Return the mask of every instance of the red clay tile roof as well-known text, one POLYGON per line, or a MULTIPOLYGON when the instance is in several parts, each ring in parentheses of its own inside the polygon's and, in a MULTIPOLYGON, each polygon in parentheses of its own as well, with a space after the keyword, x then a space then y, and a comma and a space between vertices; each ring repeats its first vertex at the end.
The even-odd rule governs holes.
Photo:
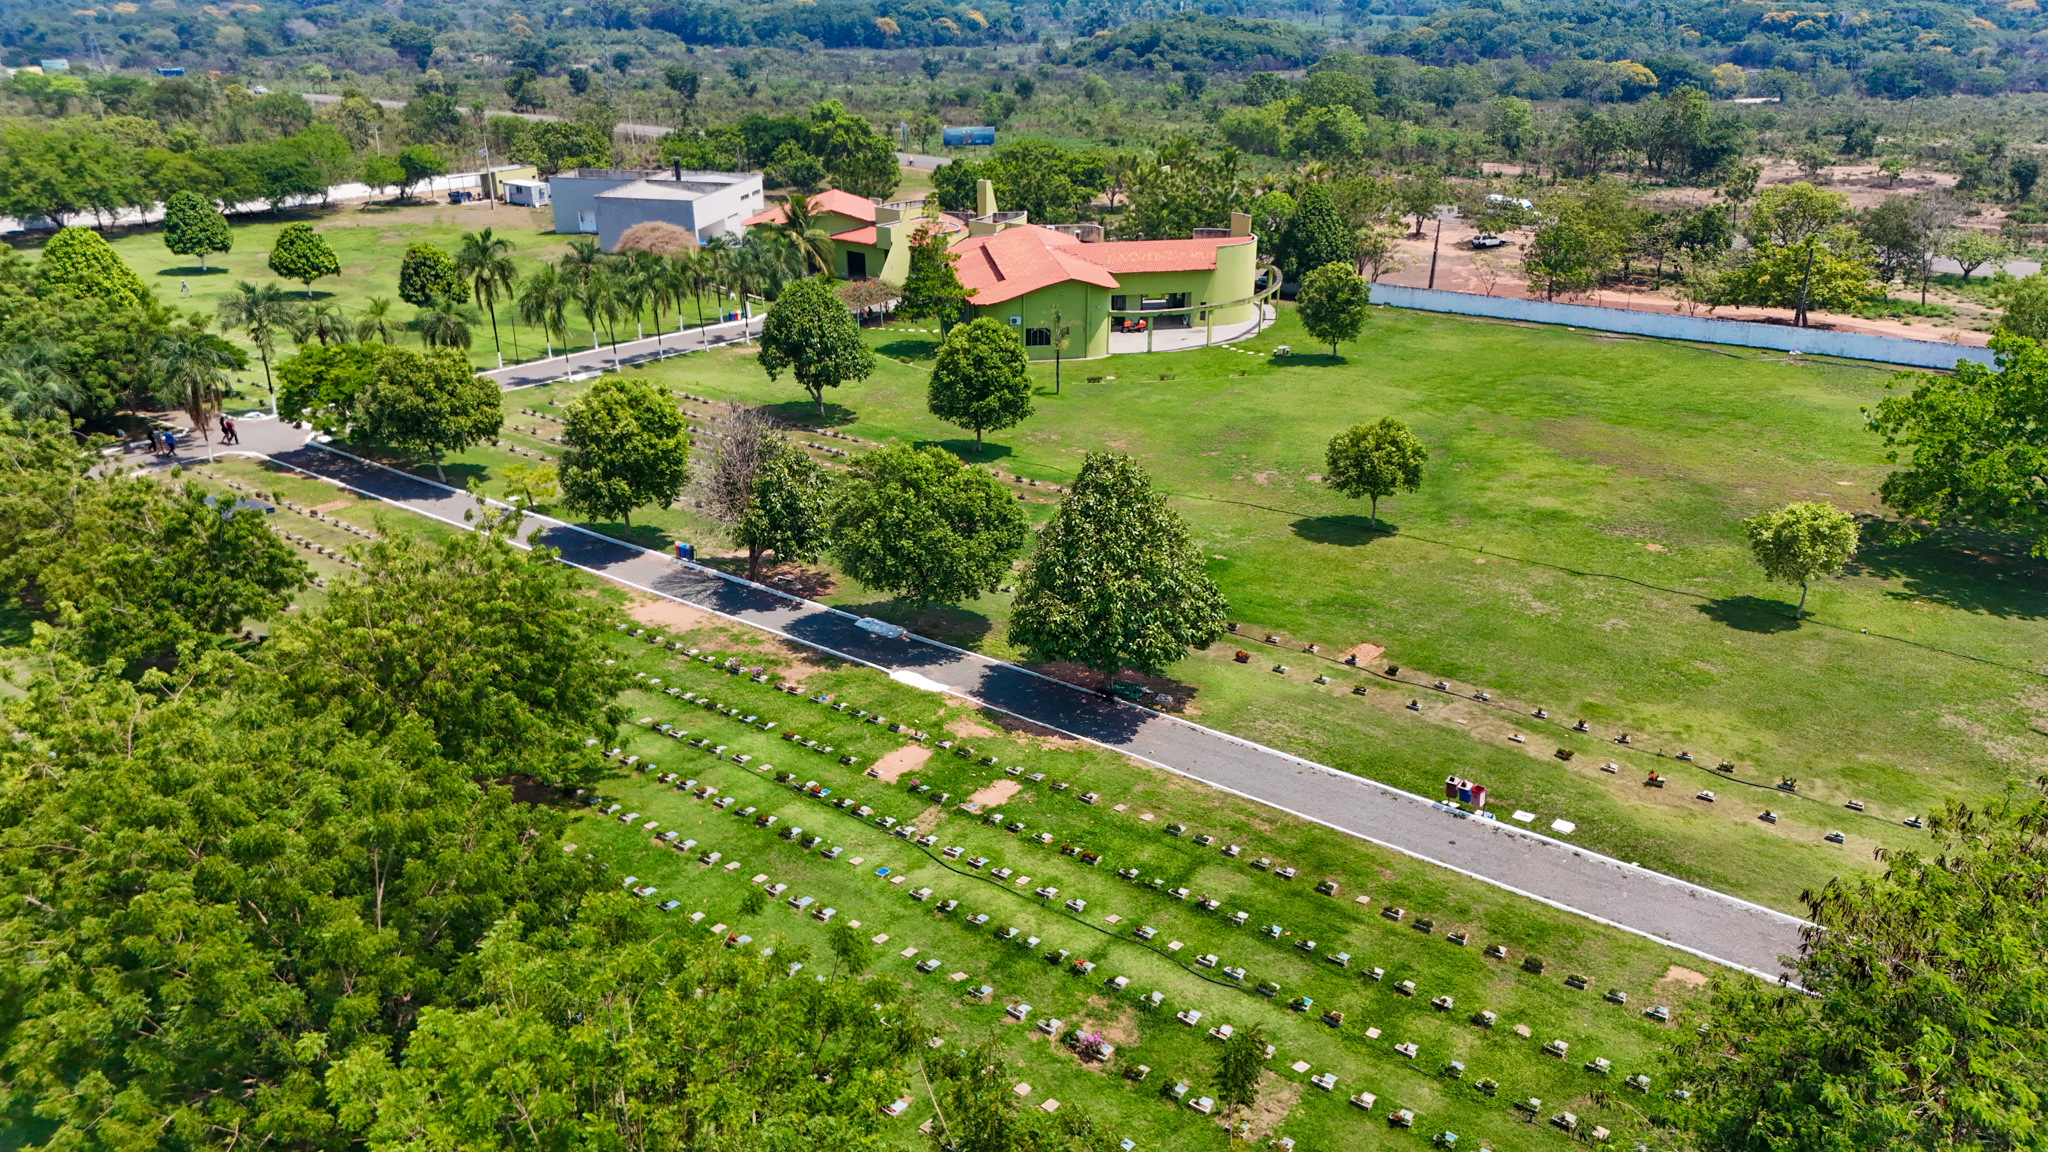
POLYGON ((1179 239, 1107 242, 1084 245, 1076 249, 1075 255, 1102 265, 1113 273, 1135 273, 1213 270, 1217 262, 1217 249, 1223 246, 1254 243, 1256 238, 1247 236, 1210 239, 1179 239))
POLYGON ((869 245, 874 245, 878 243, 878 231, 876 226, 870 225, 864 227, 832 235, 832 240, 869 245))
MULTIPOLYGON (((829 189, 808 197, 807 202, 810 212, 814 215, 829 212, 854 220, 872 223, 877 219, 873 201, 836 189, 829 189)), ((744 226, 772 223, 777 224, 785 222, 784 205, 776 205, 742 222, 744 226)))
POLYGON ((970 302, 981 306, 1013 300, 1038 289, 1073 280, 1109 289, 1120 285, 1103 265, 1076 258, 1075 251, 1082 244, 1074 237, 1037 226, 1024 225, 989 235, 964 239, 950 250, 959 256, 955 270, 963 286, 975 290, 970 302))

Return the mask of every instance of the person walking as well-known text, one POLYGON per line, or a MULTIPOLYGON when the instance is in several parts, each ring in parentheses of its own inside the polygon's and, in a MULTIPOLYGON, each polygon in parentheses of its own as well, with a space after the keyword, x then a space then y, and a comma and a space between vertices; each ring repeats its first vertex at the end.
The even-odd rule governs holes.
POLYGON ((235 444, 239 442, 235 421, 230 417, 224 415, 218 418, 222 436, 222 444, 235 444))
POLYGON ((166 455, 175 456, 176 452, 176 438, 174 432, 167 430, 162 434, 164 449, 166 455))

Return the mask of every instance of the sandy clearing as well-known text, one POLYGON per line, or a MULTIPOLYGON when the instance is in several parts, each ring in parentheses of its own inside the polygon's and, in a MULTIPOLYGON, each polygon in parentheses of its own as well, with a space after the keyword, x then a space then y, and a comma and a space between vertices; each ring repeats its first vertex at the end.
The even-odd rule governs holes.
POLYGON ((1022 787, 1017 781, 1005 779, 995 781, 971 795, 966 802, 986 807, 1003 803, 1018 793, 1022 787))
POLYGON ((1385 650, 1383 646, 1367 643, 1361 643, 1337 655, 1340 661, 1354 660, 1357 664, 1363 665, 1375 660, 1382 656, 1385 650))
POLYGON ((881 781, 893 784, 907 771, 918 768, 930 758, 931 748, 920 745, 908 745, 890 752, 875 762, 871 769, 881 781))
POLYGON ((999 731, 971 719, 962 719, 952 721, 949 727, 957 736, 976 738, 990 738, 1000 736, 999 731))
POLYGON ((714 618, 699 610, 667 598, 635 597, 627 606, 628 614, 645 624, 656 625, 679 630, 688 630, 714 623, 714 618))
POLYGON ((1662 984, 1675 983, 1693 987, 1703 987, 1709 983, 1708 975, 1680 966, 1672 965, 1667 970, 1666 975, 1657 983, 1662 984))

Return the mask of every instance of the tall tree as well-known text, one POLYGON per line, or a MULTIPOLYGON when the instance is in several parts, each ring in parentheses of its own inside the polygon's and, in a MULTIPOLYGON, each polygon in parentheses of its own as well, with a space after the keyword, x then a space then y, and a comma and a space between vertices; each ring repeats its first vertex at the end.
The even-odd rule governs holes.
POLYGON ((1258 1085, 1265 1072, 1267 1042, 1262 1026, 1254 1025, 1233 1034, 1225 1043, 1218 1060, 1216 1076, 1218 1095, 1227 1107, 1248 1108, 1256 1102, 1258 1085))
POLYGON ((1377 524, 1377 501, 1401 490, 1412 492, 1419 490, 1429 450, 1399 419, 1385 417, 1372 424, 1355 425, 1333 438, 1326 449, 1326 482, 1337 491, 1353 498, 1368 498, 1371 502, 1371 520, 1377 524))
POLYGON ((1363 329, 1370 301, 1367 286, 1347 260, 1327 264, 1309 271, 1301 280, 1297 311, 1304 329, 1320 342, 1329 344, 1333 358, 1340 342, 1356 339, 1363 329))
POLYGON ((205 272, 205 258, 210 252, 226 253, 232 251, 232 231, 218 208, 210 201, 189 189, 173 192, 165 202, 163 235, 166 248, 175 255, 199 257, 201 270, 205 272))
POLYGON ((268 259, 268 268, 279 276, 299 281, 305 286, 307 298, 311 297, 310 284, 317 279, 341 273, 338 256, 324 238, 314 231, 310 223, 287 224, 278 235, 268 259))
POLYGON ((928 409, 940 419, 975 432, 977 449, 982 446, 984 430, 1000 430, 1017 425, 1032 414, 1031 384, 1024 345, 1010 327, 993 318, 982 317, 949 333, 939 348, 928 386, 928 409))
POLYGON ((1312 270, 1331 263, 1348 260, 1353 250, 1353 231, 1338 214, 1327 192, 1319 185, 1311 185, 1302 195, 1287 223, 1280 246, 1281 261, 1286 272, 1297 281, 1312 270))
POLYGON ((217 302, 217 315, 223 330, 244 330, 257 349, 265 370, 266 390, 273 398, 273 411, 275 411, 275 387, 271 377, 270 362, 278 333, 287 327, 297 306, 279 286, 273 283, 254 284, 248 281, 238 281, 233 290, 217 302))
POLYGON ((729 529, 733 542, 748 551, 748 579, 759 580, 763 553, 773 552, 778 563, 816 561, 829 545, 828 499, 831 482, 821 466, 796 448, 777 442, 753 476, 746 508, 729 529))
POLYGON ((61 229, 45 243, 35 271, 35 291, 41 297, 67 289, 79 296, 133 305, 147 298, 149 292, 140 279, 120 258, 100 234, 88 228, 68 227, 61 229))
POLYGON ((421 353, 401 348, 385 349, 376 376, 364 394, 357 434, 372 443, 429 453, 440 481, 446 480, 441 458, 448 451, 461 451, 498 433, 503 418, 500 394, 495 383, 476 374, 463 353, 447 348, 421 353))
POLYGON ((432 243, 421 241, 408 246, 402 255, 398 282, 400 299, 417 307, 429 307, 436 299, 445 298, 460 303, 468 301, 469 293, 467 280, 458 270, 455 261, 442 249, 432 243))
POLYGON ((815 402, 820 420, 824 418, 823 390, 842 385, 845 381, 865 379, 875 366, 875 356, 861 338, 849 310, 823 279, 806 279, 787 284, 774 302, 763 325, 759 361, 772 382, 786 368, 815 402))
POLYGON ((959 323, 971 293, 959 280, 955 266, 958 256, 949 252, 948 236, 933 225, 921 225, 912 233, 909 269, 895 314, 904 319, 926 319, 939 321, 943 336, 959 323))
POLYGON ((2040 903, 2048 884, 2048 810, 2037 783, 1976 809, 1955 802, 1929 821, 1928 843, 1883 848, 1880 873, 1861 871, 1801 895, 1810 921, 1793 964, 1797 989, 1773 988, 1742 976, 1718 978, 1698 1031, 1690 1029, 1671 1061, 1693 1098, 1680 1114, 1693 1146, 1708 1152, 1791 1149, 2025 1148, 2033 1142, 2043 1120, 2042 1069, 2048 1066, 2048 1031, 2040 1027, 2040 1006, 2048 996, 2048 951, 2042 940, 2040 903))
POLYGON ((1802 616, 1810 581, 1838 573, 1853 555, 1860 536, 1854 519, 1831 504, 1816 502, 1796 502, 1742 521, 1754 557, 1769 579, 1800 585, 1801 595, 1794 619, 1802 616))
POLYGON ((1013 496, 985 471, 969 467, 941 448, 895 445, 858 457, 834 493, 831 511, 833 548, 846 572, 865 585, 919 604, 957 602, 996 590, 1026 542, 1027 523, 1013 496))
POLYGON ((1104 674, 1104 692, 1125 667, 1151 675, 1182 658, 1189 647, 1205 647, 1223 634, 1227 604, 1205 571, 1203 555, 1190 538, 1188 526, 1153 488, 1149 477, 1131 456, 1090 452, 1066 499, 1042 533, 1019 587, 1010 623, 1010 641, 1044 659, 1073 661, 1104 674))
POLYGON ((468 284, 473 295, 489 312, 498 364, 501 368, 504 362, 495 317, 495 303, 500 294, 511 295, 518 279, 518 271, 511 258, 512 244, 508 239, 494 236, 491 228, 486 227, 479 232, 463 233, 460 249, 454 259, 455 270, 468 284))
POLYGON ((566 408, 563 439, 567 447, 559 462, 559 480, 565 506, 599 519, 618 518, 631 530, 630 513, 634 508, 650 504, 665 508, 676 500, 688 475, 689 441, 687 424, 669 393, 643 381, 604 379, 566 408))
POLYGON ((573 298, 573 282, 563 275, 556 263, 544 264, 526 277, 524 285, 519 289, 518 307, 521 318, 541 328, 548 343, 547 354, 552 357, 552 341, 559 337, 567 345, 566 315, 573 298))
POLYGON ((2034 340, 2038 343, 2048 343, 2048 274, 2038 272, 2030 276, 2016 280, 2007 289, 1999 326, 2008 333, 2034 340))
POLYGON ((230 372, 246 366, 246 357, 227 340, 190 327, 166 334, 158 343, 153 360, 158 382, 158 400, 183 410, 207 446, 209 462, 213 459, 210 435, 219 418, 230 372))

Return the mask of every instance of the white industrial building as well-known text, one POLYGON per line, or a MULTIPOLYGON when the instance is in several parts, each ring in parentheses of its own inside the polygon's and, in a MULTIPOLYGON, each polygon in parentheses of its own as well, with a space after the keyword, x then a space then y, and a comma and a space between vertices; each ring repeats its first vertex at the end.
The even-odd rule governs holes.
POLYGON ((736 173, 685 171, 678 166, 669 170, 579 169, 560 172, 548 180, 556 233, 596 234, 602 251, 613 252, 622 233, 636 224, 651 221, 670 223, 691 232, 701 242, 709 237, 744 234, 743 221, 765 209, 765 197, 759 173, 736 173))

